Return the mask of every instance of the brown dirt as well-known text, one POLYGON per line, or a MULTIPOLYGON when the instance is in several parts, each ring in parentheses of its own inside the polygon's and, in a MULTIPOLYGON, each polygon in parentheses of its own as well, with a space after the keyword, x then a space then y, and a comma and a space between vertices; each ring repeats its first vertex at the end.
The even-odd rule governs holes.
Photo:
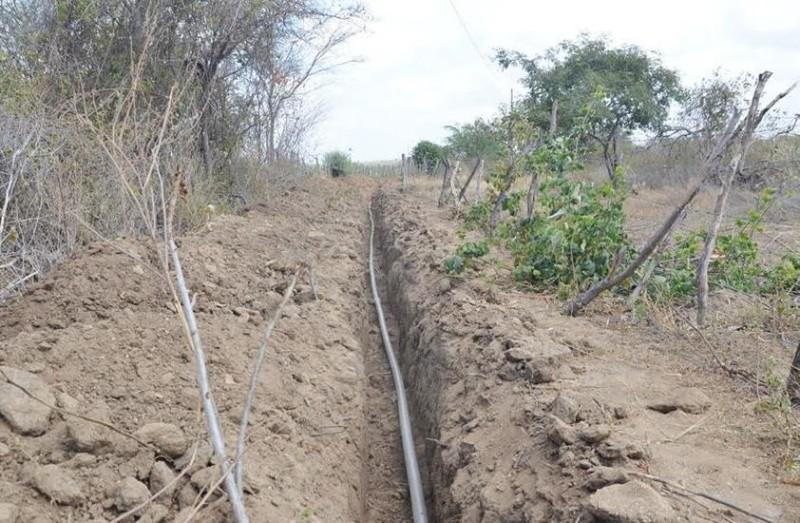
MULTIPOLYGON (((757 412, 758 397, 708 364, 710 356, 699 340, 620 321, 616 316, 596 311, 588 317, 573 319, 560 315, 560 302, 516 290, 501 266, 490 261, 462 278, 448 278, 440 267, 459 242, 450 210, 436 210, 428 201, 431 188, 423 186, 414 194, 381 198, 384 238, 392 301, 405 333, 402 351, 417 413, 417 421, 427 433, 426 459, 433 474, 433 508, 439 521, 591 521, 585 510, 589 494, 586 483, 599 464, 654 475, 728 500, 778 522, 799 520, 797 489, 782 483, 783 451, 774 418, 757 412), (547 436, 558 395, 578 405, 578 420, 568 420, 577 431, 610 430, 606 441, 556 445, 547 436), (699 414, 678 410, 665 414, 647 408, 686 390, 707 394, 711 407, 699 414)), ((652 483, 678 514, 676 521, 751 521, 709 501, 695 502, 652 483)), ((747 343, 746 336, 730 343, 747 343)))
MULTIPOLYGON (((366 386, 379 371, 371 355, 383 349, 362 332, 370 305, 365 285, 364 240, 369 183, 340 184, 329 180, 313 180, 287 190, 274 204, 253 209, 242 216, 223 216, 213 221, 205 230, 182 239, 180 247, 190 288, 196 293, 198 320, 208 354, 212 385, 230 447, 233 441, 252 359, 266 322, 272 315, 297 262, 313 262, 321 300, 308 300, 309 284, 302 281, 273 334, 254 410, 246 461, 248 474, 258 493, 246 498, 255 521, 353 521, 361 518, 365 487, 372 486, 372 467, 362 479, 362 454, 370 453, 381 464, 392 451, 388 441, 373 442, 372 420, 391 410, 391 396, 376 400, 366 386)), ((173 422, 193 439, 202 432, 192 359, 171 301, 145 258, 146 249, 132 241, 96 245, 75 256, 0 312, 1 364, 35 372, 53 388, 75 398, 83 411, 101 400, 110 407, 112 424, 130 433, 151 422, 173 422)), ((0 420, 0 441, 11 449, 0 466, 0 500, 18 503, 22 511, 19 522, 110 520, 118 513, 109 506, 107 488, 128 475, 147 481, 147 474, 156 457, 150 451, 134 449, 131 456, 117 450, 88 458, 91 463, 78 465, 66 436, 65 422, 54 415, 48 432, 40 438, 20 437, 0 420), (57 506, 23 482, 23 467, 29 463, 57 464, 75 474, 87 499, 76 506, 57 506)), ((159 499, 174 514, 181 505, 174 499, 159 499)), ((171 466, 173 460, 157 457, 171 466)))
MULTIPOLYGON (((780 522, 800 521, 796 488, 780 483, 782 450, 769 417, 756 411, 754 394, 709 365, 697 338, 629 322, 629 318, 596 310, 589 317, 572 319, 561 316, 558 302, 514 289, 502 268, 489 262, 460 278, 446 277, 440 265, 459 241, 449 211, 434 208, 431 187, 417 179, 414 189, 402 195, 393 188, 373 202, 377 213, 382 292, 405 375, 432 521, 499 522, 545 521, 589 523, 598 512, 586 486, 609 466, 629 473, 648 473, 721 497, 780 522), (663 414, 647 407, 665 403, 684 404, 684 409, 663 414), (566 420, 555 435, 553 413, 566 420), (700 390, 710 401, 695 410, 700 390)), ((209 360, 213 387, 229 445, 233 440, 254 350, 298 262, 313 262, 321 299, 311 300, 308 281, 302 281, 273 335, 255 406, 246 462, 251 492, 245 497, 254 521, 408 521, 408 504, 393 394, 366 281, 366 206, 377 186, 373 180, 307 179, 241 216, 219 216, 204 230, 183 239, 180 246, 209 360)), ((129 433, 155 421, 175 424, 193 441, 203 434, 191 357, 176 313, 143 245, 124 239, 80 252, 0 312, 0 364, 33 372, 48 384, 60 402, 94 414, 107 405, 111 423, 129 433)), ((63 417, 54 413, 43 436, 21 436, 0 418, 0 443, 9 449, 0 458, 0 502, 18 506, 18 523, 107 520, 117 517, 114 488, 121 479, 134 476, 153 489, 147 475, 156 460, 175 470, 176 460, 114 437, 111 449, 76 452, 63 417), (75 477, 82 498, 65 505, 52 502, 31 486, 34 465, 53 464, 75 477)), ((709 501, 693 501, 643 478, 630 492, 649 492, 676 521, 752 521, 709 501)), ((173 495, 157 500, 168 511, 167 522, 198 494, 182 479, 173 495)), ((215 495, 196 521, 228 521, 224 503, 215 495)), ((604 489, 604 501, 624 500, 623 493, 604 489)), ((732 333, 731 350, 747 340, 732 333)))

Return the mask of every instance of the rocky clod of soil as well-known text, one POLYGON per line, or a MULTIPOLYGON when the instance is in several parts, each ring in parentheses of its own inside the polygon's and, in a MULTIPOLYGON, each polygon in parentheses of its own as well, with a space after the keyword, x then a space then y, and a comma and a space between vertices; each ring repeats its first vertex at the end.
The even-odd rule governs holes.
POLYGON ((174 425, 166 423, 152 423, 144 426, 133 435, 146 443, 152 444, 168 457, 175 458, 181 457, 187 450, 189 444, 183 432, 179 428, 174 425))
POLYGON ((591 495, 588 501, 588 508, 591 514, 601 522, 610 523, 677 523, 678 517, 674 510, 661 495, 648 485, 638 481, 632 481, 627 483, 608 486, 591 495))
POLYGON ((648 404, 649 409, 666 414, 678 410, 682 411, 689 414, 701 414, 707 411, 711 405, 711 401, 706 394, 697 389, 691 388, 682 388, 672 391, 670 394, 648 404))
MULTIPOLYGON (((19 492, 19 488, 30 487, 52 506, 92 514, 98 522, 106 512, 121 514, 146 504, 135 512, 135 521, 142 523, 159 523, 167 520, 170 514, 193 505, 198 493, 218 471, 209 466, 213 454, 209 445, 203 441, 195 452, 181 428, 169 423, 157 422, 143 424, 133 435, 142 442, 151 445, 151 450, 89 419, 112 424, 112 409, 103 401, 94 402, 86 409, 78 400, 61 391, 53 392, 48 384, 36 374, 4 365, 0 377, 0 421, 7 425, 6 434, 16 433, 22 436, 37 436, 23 440, 6 439, 1 431, 0 458, 19 465, 18 488, 11 483, 3 484, 3 492, 19 492), (83 418, 64 414, 62 420, 50 409, 8 381, 19 385, 44 402, 80 414, 83 418), (187 466, 194 456, 190 478, 175 482, 177 466, 187 466), (173 507, 173 497, 181 488, 184 494, 173 507), (163 490, 158 498, 146 505, 151 496, 163 490), (191 484, 201 480, 205 483, 196 489, 191 484), (35 461, 29 458, 33 452, 37 457, 35 461)), ((0 505, 0 523, 54 523, 61 520, 41 511, 32 512, 26 507, 4 501, 0 505)))
POLYGON ((33 473, 32 482, 35 489, 56 503, 63 505, 79 505, 85 498, 81 486, 72 473, 53 464, 38 466, 33 473))
POLYGON ((27 395, 16 384, 20 386, 49 405, 55 405, 55 399, 48 385, 36 375, 26 371, 6 366, 0 366, 0 415, 8 422, 12 429, 20 434, 34 436, 43 434, 48 429, 51 409, 27 395))

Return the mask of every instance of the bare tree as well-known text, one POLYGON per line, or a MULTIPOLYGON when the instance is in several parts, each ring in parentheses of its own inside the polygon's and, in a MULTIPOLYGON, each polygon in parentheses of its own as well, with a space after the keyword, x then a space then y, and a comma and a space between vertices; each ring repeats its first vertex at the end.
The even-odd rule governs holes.
POLYGON ((767 112, 779 101, 789 94, 794 85, 778 95, 763 109, 759 110, 760 101, 766 84, 772 75, 768 70, 759 75, 756 84, 747 115, 737 128, 737 143, 729 169, 722 179, 722 183, 716 200, 713 219, 708 229, 703 251, 698 264, 697 277, 697 294, 696 298, 697 308, 697 325, 702 326, 705 322, 709 289, 708 272, 718 233, 725 215, 728 200, 734 180, 741 172, 744 166, 747 154, 753 142, 755 132, 767 112))
POLYGON ((739 117, 739 112, 735 108, 722 135, 718 137, 715 147, 707 154, 700 168, 701 175, 689 189, 677 206, 669 215, 658 230, 652 235, 640 250, 638 256, 623 270, 617 273, 618 257, 608 275, 602 280, 580 294, 566 305, 565 312, 571 315, 576 315, 587 305, 603 292, 616 286, 632 276, 635 272, 653 253, 661 242, 665 239, 681 216, 695 198, 709 178, 710 174, 725 152, 736 132, 736 127, 739 117))
MULTIPOLYGON (((748 114, 740 120, 740 111, 734 107, 724 130, 716 140, 714 145, 706 154, 700 170, 701 175, 661 226, 644 245, 635 259, 622 271, 611 270, 607 277, 580 294, 567 305, 566 312, 572 315, 576 314, 604 291, 614 287, 631 277, 635 272, 653 253, 668 235, 679 218, 699 193, 705 183, 714 177, 724 156, 734 143, 737 147, 729 176, 735 176, 736 171, 741 165, 756 129, 767 113, 794 88, 794 85, 776 97, 762 109, 758 109, 760 97, 765 84, 772 73, 766 72, 759 75, 759 82, 755 90, 748 114)), ((724 209, 727 195, 723 199, 721 191, 711 229, 715 238, 719 225, 714 226, 724 209)), ((703 251, 713 252, 713 241, 709 249, 707 241, 707 248, 703 251)))

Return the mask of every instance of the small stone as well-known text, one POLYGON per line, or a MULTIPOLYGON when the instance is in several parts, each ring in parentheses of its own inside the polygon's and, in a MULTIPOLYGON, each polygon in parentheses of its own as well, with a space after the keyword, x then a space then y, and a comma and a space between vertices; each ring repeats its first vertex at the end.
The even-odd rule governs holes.
POLYGON ((126 477, 117 484, 114 490, 113 500, 114 500, 113 506, 120 512, 126 512, 131 510, 135 507, 147 501, 150 497, 150 493, 147 487, 136 479, 132 477, 126 477))
POLYGON ((51 464, 37 467, 33 473, 32 478, 32 482, 35 489, 57 503, 63 505, 78 505, 83 501, 84 497, 80 486, 76 479, 69 472, 62 469, 56 465, 51 464))
POLYGON ((586 489, 593 492, 613 484, 621 484, 629 481, 629 476, 623 469, 610 467, 596 467, 592 472, 584 485, 586 489))
POLYGON ((649 458, 649 452, 644 448, 634 444, 630 444, 625 449, 625 455, 629 458, 635 460, 643 460, 649 458))
POLYGON ((513 362, 518 362, 529 361, 533 359, 533 354, 521 348, 517 347, 513 347, 505 350, 505 357, 508 361, 513 362))
POLYGON ((438 290, 440 294, 444 294, 451 290, 452 286, 452 284, 449 278, 444 278, 439 281, 438 286, 438 290))
POLYGON ((294 302, 299 305, 302 305, 317 300, 313 292, 314 291, 307 291, 299 292, 294 298, 294 302))
POLYGON ((5 444, 0 442, 0 457, 4 457, 10 454, 11 452, 10 448, 5 444))
POLYGON ((7 420, 13 430, 24 435, 40 435, 46 431, 49 425, 51 409, 28 396, 19 387, 8 382, 6 377, 10 380, 46 403, 51 405, 55 404, 56 400, 49 387, 41 378, 29 372, 6 366, 0 366, 0 415, 7 420))
POLYGON ((165 462, 158 461, 153 464, 149 474, 149 481, 150 489, 154 494, 160 491, 166 487, 167 488, 162 495, 168 498, 174 493, 176 484, 173 482, 176 476, 176 475, 165 462))
POLYGON ((674 510, 666 500, 651 487, 635 479, 624 484, 616 484, 600 489, 589 497, 588 508, 589 512, 601 521, 624 523, 674 523, 679 520, 674 510))
POLYGON ((54 318, 47 321, 47 326, 54 330, 61 330, 66 328, 66 324, 62 319, 56 318, 54 318))
POLYGON ((625 456, 625 447, 614 442, 604 441, 596 449, 597 454, 604 459, 609 461, 624 460, 625 456))
POLYGON ((629 413, 627 408, 623 406, 616 406, 618 407, 614 407, 613 412, 615 419, 622 420, 620 419, 625 419, 629 417, 629 413))
POLYGON ((550 406, 551 413, 566 423, 573 423, 577 420, 577 416, 580 408, 578 401, 568 393, 564 392, 559 392, 558 396, 553 401, 550 406))
POLYGON ((160 523, 165 520, 169 513, 169 509, 161 504, 154 503, 150 505, 150 506, 147 510, 137 522, 138 523, 160 523))
POLYGON ((70 412, 78 412, 80 404, 77 399, 64 392, 56 392, 55 396, 56 398, 58 408, 59 407, 70 412))
POLYGON ((673 391, 667 396, 656 401, 649 403, 646 407, 652 410, 663 413, 669 413, 678 410, 691 414, 699 414, 703 413, 709 409, 712 403, 706 394, 698 389, 692 388, 682 388, 673 391))
MULTIPOLYGON (((113 439, 113 433, 106 427, 72 416, 67 416, 66 423, 70 446, 79 451, 100 454, 106 453, 112 449, 113 439)), ((111 409, 103 402, 99 402, 86 412, 86 417, 106 422, 111 422, 111 409)))
POLYGON ((192 473, 202 468, 205 468, 210 463, 213 456, 213 450, 208 442, 204 441, 197 444, 197 449, 195 453, 195 445, 189 448, 181 457, 174 461, 174 465, 175 469, 181 471, 192 463, 191 469, 187 472, 192 473), (194 461, 191 460, 194 454, 194 461))
POLYGON ((69 460, 68 465, 74 468, 80 468, 92 465, 98 461, 94 455, 86 453, 77 453, 69 460))
POLYGON ((138 452, 126 462, 118 466, 119 473, 123 476, 133 476, 141 481, 145 481, 148 477, 156 457, 154 451, 147 449, 143 449, 139 446, 138 452))
POLYGON ((578 438, 590 444, 596 444, 609 438, 611 431, 609 427, 605 425, 595 425, 578 431, 578 438))
POLYGON ((182 430, 174 425, 166 423, 150 423, 137 430, 134 435, 145 442, 152 444, 167 456, 173 458, 177 458, 183 455, 186 451, 189 445, 182 430))
POLYGON ((221 474, 221 470, 219 466, 215 465, 201 469, 191 475, 191 484, 197 489, 202 492, 214 484, 219 480, 221 474))
POLYGON ((19 510, 18 506, 11 503, 0 503, 0 523, 16 523, 17 519, 19 515, 19 510))
POLYGON ((113 387, 110 392, 110 396, 115 399, 123 399, 127 397, 128 393, 125 388, 121 386, 113 387))
POLYGON ((574 465, 576 460, 576 454, 570 450, 568 450, 561 455, 557 463, 561 468, 570 467, 574 465))
MULTIPOLYGON (((198 491, 194 488, 190 482, 187 482, 181 489, 178 493, 177 497, 178 507, 185 510, 187 508, 191 510, 198 495, 198 491)), ((177 518, 176 521, 180 521, 177 518)))
POLYGON ((577 435, 575 429, 565 423, 560 419, 554 416, 550 415, 551 425, 550 429, 548 431, 548 438, 554 443, 558 445, 565 444, 569 445, 574 444, 577 440, 577 435))
POLYGON ((268 427, 270 431, 276 434, 283 435, 290 435, 292 431, 290 426, 286 422, 281 421, 274 422, 268 427))

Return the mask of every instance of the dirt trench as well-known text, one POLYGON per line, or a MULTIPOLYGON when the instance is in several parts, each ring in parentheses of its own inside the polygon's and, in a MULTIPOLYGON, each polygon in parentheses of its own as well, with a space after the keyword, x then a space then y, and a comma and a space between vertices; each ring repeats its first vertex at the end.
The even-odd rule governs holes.
MULTIPOLYGON (((235 438, 251 362, 266 321, 272 316, 298 263, 313 264, 319 300, 306 279, 301 280, 272 337, 253 411, 246 461, 247 506, 254 521, 319 522, 394 522, 410 520, 393 390, 377 327, 367 279, 367 203, 375 187, 374 181, 318 179, 300 180, 272 202, 252 208, 241 216, 219 216, 204 230, 181 239, 179 247, 207 353, 212 386, 229 448, 235 438)), ((48 408, 37 410, 36 426, 20 427, 21 411, 33 405, 0 378, 0 513, 18 523, 99 522, 113 520, 170 481, 197 455, 190 468, 164 493, 127 521, 181 521, 220 474, 205 440, 194 379, 194 365, 171 300, 162 287, 147 248, 134 240, 95 244, 78 253, 0 312, 0 365, 17 382, 23 382, 54 406, 108 423, 151 444, 147 448, 102 427, 48 408)), ((191 520, 208 523, 230 520, 222 493, 214 492, 191 520)))
MULTIPOLYGON (((669 357, 645 335, 612 332, 586 320, 561 317, 557 303, 503 285, 488 266, 454 279, 440 269, 458 240, 447 210, 436 210, 425 187, 377 192, 375 180, 314 178, 299 181, 276 198, 239 216, 221 216, 179 243, 209 358, 210 374, 227 441, 234 441, 250 364, 265 322, 272 316, 298 263, 313 263, 319 300, 307 280, 301 281, 274 334, 257 396, 247 453, 247 506, 255 522, 408 522, 408 497, 396 417, 396 404, 367 281, 367 201, 375 211, 380 290, 408 391, 431 522, 751 521, 710 503, 698 504, 632 474, 651 472, 727 498, 774 521, 800 521, 798 495, 769 472, 770 457, 747 427, 753 425, 732 388, 669 357), (642 498, 660 513, 624 514, 642 498)), ((0 509, 18 523, 109 522, 185 468, 195 448, 198 458, 170 490, 129 521, 180 521, 219 475, 203 435, 192 361, 175 312, 141 243, 123 240, 89 246, 0 312, 0 366, 24 372, 23 378, 59 407, 105 420, 125 432, 143 434, 157 448, 145 448, 106 430, 47 409, 23 431, 0 409, 0 509)), ((230 520, 224 497, 214 491, 192 521, 222 523, 230 520)))

